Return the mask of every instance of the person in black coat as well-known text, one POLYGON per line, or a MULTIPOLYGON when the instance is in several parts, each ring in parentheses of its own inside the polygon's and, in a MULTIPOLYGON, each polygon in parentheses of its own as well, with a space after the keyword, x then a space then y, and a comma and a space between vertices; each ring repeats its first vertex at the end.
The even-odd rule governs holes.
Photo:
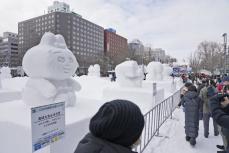
POLYGON ((132 151, 132 147, 138 143, 144 126, 144 117, 141 112, 138 106, 130 101, 124 100, 113 100, 113 101, 105 103, 92 118, 89 125, 90 132, 80 141, 74 153, 136 153, 132 151))
MULTIPOLYGON (((228 96, 229 98, 229 93, 225 93, 223 94, 219 94, 210 99, 209 103, 212 114, 213 119, 220 125, 223 139, 224 143, 224 147, 220 147, 225 150, 225 153, 229 153, 229 118, 229 101, 228 96)), ((228 88, 229 90, 229 86, 227 86, 223 88, 225 89, 228 88)), ((219 146, 218 144, 217 146, 219 146)))
POLYGON ((196 139, 198 135, 199 125, 199 112, 201 100, 198 96, 196 87, 193 85, 192 85, 188 87, 188 91, 187 92, 184 96, 181 101, 181 104, 184 106, 185 110, 185 128, 186 140, 189 141, 192 146, 194 146, 196 143, 196 139))

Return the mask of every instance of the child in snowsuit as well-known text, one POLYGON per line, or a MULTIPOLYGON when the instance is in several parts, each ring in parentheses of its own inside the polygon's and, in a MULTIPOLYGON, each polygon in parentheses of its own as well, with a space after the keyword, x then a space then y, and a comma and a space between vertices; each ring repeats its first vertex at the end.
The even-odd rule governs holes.
POLYGON ((188 87, 188 91, 187 92, 182 99, 182 101, 181 102, 185 109, 185 128, 186 140, 189 141, 192 146, 194 146, 196 143, 196 139, 198 135, 199 125, 199 115, 200 103, 201 101, 199 97, 198 96, 196 87, 193 85, 192 85, 188 87))

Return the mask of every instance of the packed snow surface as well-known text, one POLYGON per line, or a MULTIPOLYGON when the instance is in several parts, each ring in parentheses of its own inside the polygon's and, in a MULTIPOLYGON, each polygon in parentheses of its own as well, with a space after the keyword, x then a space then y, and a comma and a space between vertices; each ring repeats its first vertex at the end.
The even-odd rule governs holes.
POLYGON ((197 138, 197 144, 193 147, 185 140, 184 121, 184 112, 180 109, 176 109, 173 115, 173 119, 168 119, 160 129, 159 137, 154 137, 144 152, 145 153, 198 153, 216 153, 217 151, 216 145, 222 145, 223 143, 220 135, 218 136, 214 136, 214 132, 212 123, 212 119, 209 124, 210 128, 209 133, 210 133, 209 138, 204 138, 203 123, 201 119, 199 126, 199 135, 197 138))

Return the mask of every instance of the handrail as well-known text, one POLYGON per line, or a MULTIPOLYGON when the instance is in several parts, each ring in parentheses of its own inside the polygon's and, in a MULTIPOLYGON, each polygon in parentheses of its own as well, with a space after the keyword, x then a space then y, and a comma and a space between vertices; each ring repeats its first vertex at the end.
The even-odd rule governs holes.
POLYGON ((143 152, 146 148, 154 136, 159 136, 160 127, 165 123, 168 118, 172 118, 172 114, 180 101, 180 90, 179 90, 172 95, 158 104, 156 105, 149 111, 144 115, 145 123, 145 124, 141 137, 141 143, 132 150, 139 152, 137 153, 143 153, 143 152))

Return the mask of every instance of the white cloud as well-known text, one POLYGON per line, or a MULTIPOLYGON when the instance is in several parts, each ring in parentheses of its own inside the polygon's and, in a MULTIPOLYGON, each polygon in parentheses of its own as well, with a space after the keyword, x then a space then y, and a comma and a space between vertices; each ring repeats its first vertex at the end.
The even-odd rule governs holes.
MULTIPOLYGON (((125 36, 130 41, 135 38, 138 38, 146 44, 152 44, 153 47, 160 47, 165 49, 167 53, 180 59, 187 58, 190 53, 195 50, 199 42, 206 40, 210 40, 220 42, 222 41, 221 33, 228 32, 229 34, 229 0, 149 0, 84 0, 80 1, 70 0, 65 0, 65 2, 70 4, 72 9, 83 16, 83 17, 104 27, 112 27, 116 29, 118 34, 125 36)), ((14 0, 8 0, 2 2, 0 6, 0 34, 4 31, 17 31, 17 22, 43 14, 48 5, 52 4, 52 0, 22 0, 18 1, 14 0)))

